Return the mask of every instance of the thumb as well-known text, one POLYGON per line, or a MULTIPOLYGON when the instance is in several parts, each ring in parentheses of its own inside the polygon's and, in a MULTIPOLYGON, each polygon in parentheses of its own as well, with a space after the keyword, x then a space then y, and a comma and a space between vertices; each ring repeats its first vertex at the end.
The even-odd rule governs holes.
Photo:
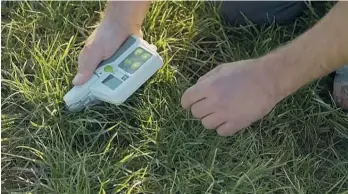
POLYGON ((74 85, 79 85, 83 84, 90 79, 99 63, 103 60, 103 56, 101 50, 103 49, 99 49, 94 46, 95 47, 92 47, 88 45, 83 48, 78 58, 78 71, 72 82, 73 82, 74 85))

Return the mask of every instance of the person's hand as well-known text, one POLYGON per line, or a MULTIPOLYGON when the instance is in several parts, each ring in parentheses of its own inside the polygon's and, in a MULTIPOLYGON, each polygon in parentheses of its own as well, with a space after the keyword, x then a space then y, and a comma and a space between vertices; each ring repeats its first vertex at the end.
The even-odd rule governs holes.
POLYGON ((182 97, 181 102, 183 108, 190 109, 194 117, 201 120, 204 127, 208 129, 215 129, 220 136, 228 136, 233 134, 241 129, 246 127, 266 115, 276 104, 280 99, 279 95, 276 95, 275 86, 275 81, 267 70, 262 60, 246 60, 232 63, 223 64, 217 67, 200 78, 195 85, 186 90, 182 97))
POLYGON ((80 85, 86 82, 92 75, 96 68, 102 60, 109 58, 119 47, 126 39, 128 36, 133 34, 142 38, 142 34, 141 30, 140 25, 135 25, 123 24, 118 21, 110 21, 107 19, 101 20, 101 22, 89 37, 86 41, 84 47, 80 53, 78 60, 78 71, 73 81, 73 85, 80 85))
POLYGON ((204 76, 199 79, 198 83, 187 90, 182 97, 182 106, 187 109, 190 109, 195 118, 200 119, 205 127, 209 129, 216 129, 219 134, 224 136, 231 135, 243 128, 244 128, 266 115, 280 100, 293 93, 304 85, 333 71, 341 67, 348 62, 348 57, 347 53, 348 47, 348 25, 342 25, 342 18, 348 17, 348 5, 340 2, 335 5, 326 16, 310 29, 289 43, 280 47, 260 58, 255 60, 249 60, 226 64, 221 65, 204 76))

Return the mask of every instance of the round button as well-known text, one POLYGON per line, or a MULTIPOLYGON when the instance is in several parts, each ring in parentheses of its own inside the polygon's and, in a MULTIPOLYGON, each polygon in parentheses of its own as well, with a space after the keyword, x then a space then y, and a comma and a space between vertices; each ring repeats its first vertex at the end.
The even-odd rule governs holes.
POLYGON ((147 53, 145 53, 141 55, 141 58, 144 60, 148 59, 148 57, 149 59, 151 55, 147 53))
POLYGON ((128 59, 125 59, 124 63, 128 65, 132 63, 132 61, 131 60, 127 58, 128 59))
POLYGON ((139 56, 142 52, 143 54, 143 50, 139 48, 137 48, 134 53, 136 57, 137 56, 139 56))
POLYGON ((114 71, 112 66, 108 65, 104 67, 104 71, 106 72, 113 73, 114 71))
POLYGON ((136 70, 140 67, 141 63, 139 62, 134 62, 131 67, 133 69, 131 70, 136 70))

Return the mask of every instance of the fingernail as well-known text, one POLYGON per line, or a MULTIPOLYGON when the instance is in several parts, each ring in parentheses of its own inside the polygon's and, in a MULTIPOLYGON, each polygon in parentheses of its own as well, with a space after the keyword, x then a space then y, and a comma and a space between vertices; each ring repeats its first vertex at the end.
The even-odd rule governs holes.
POLYGON ((81 80, 83 77, 84 76, 80 73, 77 73, 72 82, 75 86, 76 85, 80 84, 81 80))

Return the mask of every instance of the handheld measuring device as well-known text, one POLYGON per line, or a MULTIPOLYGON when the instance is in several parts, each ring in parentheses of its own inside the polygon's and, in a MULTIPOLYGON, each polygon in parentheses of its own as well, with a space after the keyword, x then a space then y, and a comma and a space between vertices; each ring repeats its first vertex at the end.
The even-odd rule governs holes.
POLYGON ((163 66, 163 60, 156 51, 158 49, 153 45, 151 45, 144 40, 132 35, 128 37, 128 38, 113 55, 107 59, 101 62, 90 79, 85 83, 83 85, 75 86, 64 96, 64 100, 68 108, 68 110, 74 112, 79 111, 86 107, 102 101, 117 105, 122 104, 127 99, 159 69, 163 66))

